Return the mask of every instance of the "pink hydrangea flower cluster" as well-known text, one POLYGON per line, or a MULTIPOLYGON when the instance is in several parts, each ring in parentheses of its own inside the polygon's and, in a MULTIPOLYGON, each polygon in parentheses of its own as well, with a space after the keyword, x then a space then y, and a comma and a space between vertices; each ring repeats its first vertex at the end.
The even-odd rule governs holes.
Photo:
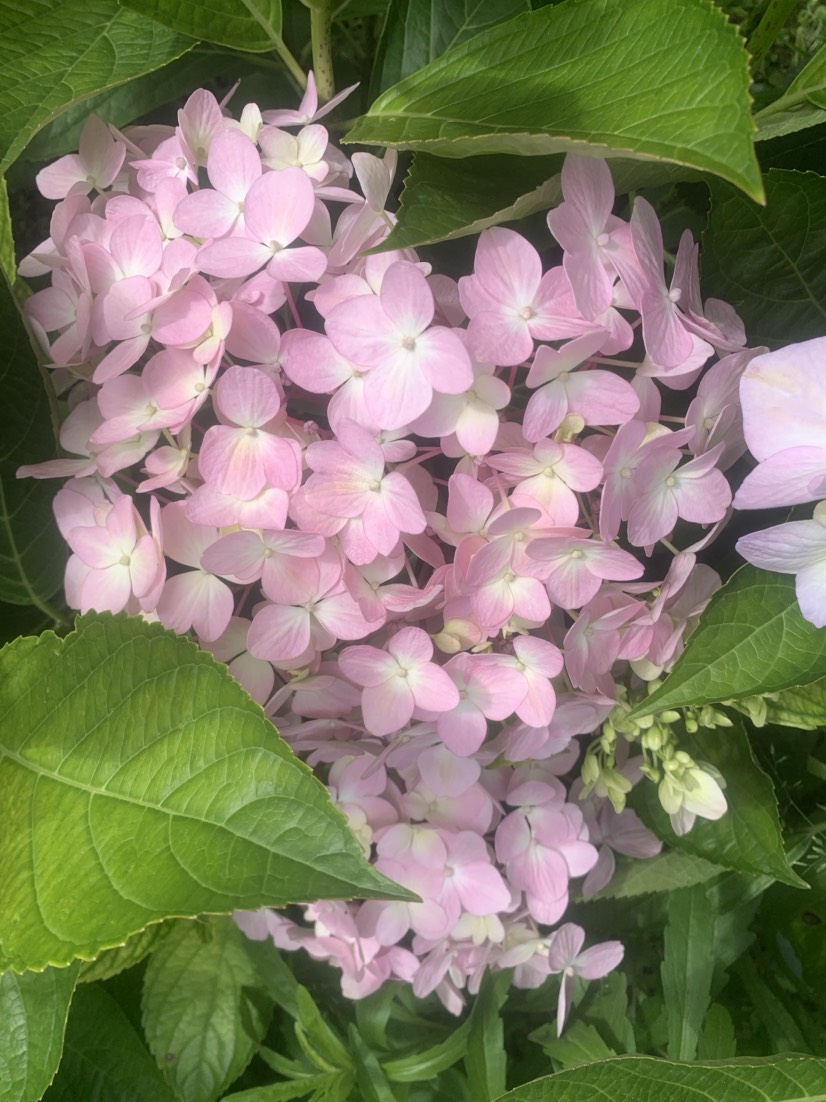
POLYGON ((604 161, 571 156, 563 168, 564 200, 547 218, 562 259, 548 268, 532 243, 508 228, 482 233, 472 272, 454 283, 407 250, 369 254, 395 222, 385 209, 397 158, 335 150, 310 106, 269 114, 249 104, 235 121, 203 90, 180 111, 177 125, 117 129, 91 118, 75 154, 39 173, 42 194, 56 200, 50 235, 21 265, 23 275, 50 277, 26 307, 69 409, 60 438, 69 457, 23 469, 20 475, 68 478, 54 511, 70 550, 65 592, 71 607, 143 614, 178 632, 193 631, 263 706, 294 750, 316 769, 379 870, 417 893, 422 902, 328 902, 308 906, 303 924, 271 911, 237 916, 246 932, 333 962, 353 999, 399 978, 458 1012, 487 969, 514 968, 514 983, 531 987, 560 974, 560 1030, 576 976, 598 978, 619 964, 623 947, 614 940, 582 951, 584 931, 564 919, 573 886, 587 899, 608 883, 618 854, 651 857, 660 845, 623 802, 640 777, 667 775, 669 810, 681 829, 726 810, 718 781, 670 743, 664 727, 633 757, 611 721, 679 656, 686 633, 720 581, 696 556, 727 518, 732 495, 723 471, 744 451, 736 388, 751 357, 739 319, 726 304, 699 298, 696 245, 684 235, 670 285, 665 282, 661 232, 653 207, 639 197, 628 222, 615 216, 611 175, 604 161), (685 417, 661 414, 664 400, 695 386, 685 417))
POLYGON ((739 382, 746 442, 758 464, 739 487, 733 504, 742 510, 817 502, 811 519, 790 521, 740 538, 736 548, 746 560, 765 569, 795 575, 796 596, 804 617, 818 627, 826 627, 826 338, 818 338, 758 356, 751 361, 739 382))

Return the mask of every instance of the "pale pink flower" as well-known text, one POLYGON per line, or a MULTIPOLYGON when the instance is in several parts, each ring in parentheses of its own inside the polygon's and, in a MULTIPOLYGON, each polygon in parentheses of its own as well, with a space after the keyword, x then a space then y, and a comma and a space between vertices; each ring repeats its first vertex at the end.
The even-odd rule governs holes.
POLYGON ((49 199, 62 199, 73 190, 87 193, 93 189, 103 191, 114 182, 123 164, 126 153, 126 146, 124 142, 115 138, 106 123, 98 116, 92 115, 87 120, 80 134, 78 154, 68 154, 40 171, 35 178, 38 188, 43 196, 49 199))
POLYGON ((339 665, 347 677, 363 687, 362 708, 365 726, 373 735, 384 736, 400 730, 408 724, 416 707, 431 712, 447 712, 459 703, 459 692, 447 673, 432 661, 433 645, 424 631, 415 627, 406 627, 389 639, 385 651, 372 646, 346 647, 339 656, 339 665))
POLYGON ((582 952, 586 932, 574 923, 566 923, 554 932, 550 940, 548 955, 550 973, 562 973, 557 1009, 557 1036, 561 1035, 574 991, 576 976, 588 980, 602 978, 619 965, 624 955, 624 948, 619 941, 603 942, 582 952))

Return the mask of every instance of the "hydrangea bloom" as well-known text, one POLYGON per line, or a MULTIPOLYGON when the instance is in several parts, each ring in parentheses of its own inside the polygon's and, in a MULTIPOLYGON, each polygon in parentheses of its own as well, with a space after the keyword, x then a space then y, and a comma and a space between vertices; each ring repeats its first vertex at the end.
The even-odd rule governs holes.
MULTIPOLYGON (((584 878, 590 895, 609 881, 617 852, 651 857, 660 845, 624 806, 625 795, 643 774, 627 743, 640 740, 667 807, 683 830, 693 815, 722 815, 726 802, 712 769, 682 757, 665 720, 654 739, 624 720, 631 701, 678 658, 686 631, 720 581, 685 548, 724 518, 731 494, 720 466, 737 456, 715 433, 715 418, 735 420, 732 378, 751 386, 762 363, 746 350, 732 310, 699 301, 693 243, 685 238, 670 287, 665 280, 660 229, 652 207, 638 199, 629 223, 614 215, 610 171, 603 162, 569 157, 562 173, 565 200, 548 218, 563 260, 546 269, 536 247, 511 229, 488 229, 479 240, 473 271, 456 282, 430 270, 411 250, 366 256, 393 222, 385 208, 397 159, 358 152, 350 163, 328 143, 312 80, 299 109, 264 112, 247 104, 237 125, 207 91, 190 97, 175 126, 120 132, 95 119, 83 132, 80 151, 40 174, 43 194, 58 201, 50 236, 20 267, 48 280, 27 302, 28 314, 71 410, 60 439, 74 457, 26 467, 20 476, 67 478, 54 503, 58 522, 70 549, 65 591, 72 606, 156 616, 176 631, 192 631, 262 704, 291 746, 323 777, 376 867, 418 893, 420 903, 320 903, 306 908, 303 923, 273 913, 237 916, 247 933, 329 960, 341 970, 344 993, 359 999, 394 978, 458 1011, 488 969, 514 968, 514 983, 531 987, 559 974, 558 1027, 566 1020, 574 977, 599 978, 619 963, 623 949, 612 941, 583 950, 584 932, 564 920, 572 882, 584 878), (684 426, 659 422, 660 389, 689 386, 717 353, 684 426), (641 328, 642 356, 617 363, 612 357, 631 348, 641 328), (658 543, 673 565, 648 557, 658 543)), ((819 578, 823 567, 808 527, 794 561, 819 578)), ((819 444, 809 440, 810 493, 820 493, 819 444)))

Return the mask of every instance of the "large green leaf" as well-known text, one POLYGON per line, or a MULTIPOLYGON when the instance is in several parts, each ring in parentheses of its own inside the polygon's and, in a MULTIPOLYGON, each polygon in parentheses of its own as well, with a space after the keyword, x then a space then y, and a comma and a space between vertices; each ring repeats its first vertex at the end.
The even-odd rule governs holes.
POLYGON ((78 964, 62 969, 48 969, 41 974, 29 973, 22 975, 6 972, 0 977, 0 1102, 37 1102, 53 1078, 60 1060, 67 1017, 77 977, 78 964))
POLYGON ((382 94, 347 137, 348 141, 422 150, 451 158, 490 153, 547 154, 570 150, 600 155, 610 152, 644 160, 669 161, 716 173, 759 199, 763 192, 753 150, 746 51, 722 12, 699 0, 569 0, 522 16, 470 39, 382 94))
POLYGON ((0 654, 0 848, 4 855, 4 903, 0 917, 0 968, 35 969, 93 956, 162 918, 360 894, 410 898, 368 865, 342 814, 332 807, 326 789, 283 743, 261 711, 214 658, 156 624, 92 613, 77 620, 77 630, 62 641, 51 632, 10 643, 0 654))
POLYGON ((374 65, 371 86, 372 97, 431 62, 450 49, 483 30, 530 10, 529 0, 391 0, 388 6, 374 65))
POLYGON ((0 173, 14 161, 32 136, 70 104, 159 68, 188 50, 194 43, 154 21, 119 6, 115 0, 26 0, 23 4, 2 0, 0 7, 0 173))
POLYGON ((56 488, 46 482, 32 479, 18 480, 15 473, 20 466, 50 458, 54 454, 55 444, 46 389, 28 336, 5 278, 0 272, 0 331, 4 335, 0 357, 0 386, 9 399, 0 404, 0 600, 15 605, 37 605, 52 596, 61 584, 66 553, 52 515, 51 502, 56 488))
POLYGON ((808 1056, 780 1055, 763 1058, 751 1057, 725 1062, 682 1064, 646 1056, 624 1056, 562 1071, 554 1075, 521 1086, 501 1097, 501 1102, 594 1102, 597 1098, 602 1102, 691 1102, 801 1102, 825 1102, 826 1060, 808 1056))
POLYGON ((251 52, 272 51, 276 40, 280 41, 282 21, 281 0, 211 0, 207 3, 202 0, 120 0, 124 5, 177 31, 195 38, 251 52))
POLYGON ((793 577, 767 572, 745 565, 713 597, 680 658, 663 684, 631 713, 636 718, 674 707, 712 703, 774 691, 815 681, 826 675, 826 634, 803 618, 796 602, 793 577))
POLYGON ((80 986, 75 995, 67 1027, 64 1055, 55 1081, 47 1093, 44 1102, 128 1102, 178 1102, 173 1093, 169 1090, 143 1042, 116 1001, 98 984, 80 986))
POLYGON ((742 722, 739 717, 732 717, 733 726, 729 728, 701 729, 680 741, 696 760, 709 762, 719 770, 726 782, 727 811, 717 822, 698 818, 687 835, 677 836, 673 831, 668 817, 660 805, 655 786, 646 782, 636 788, 631 802, 646 824, 661 838, 672 846, 726 868, 754 875, 767 874, 793 887, 806 887, 805 883, 794 872, 787 859, 781 830, 776 798, 771 781, 754 759, 742 722))
POLYGON ((273 1004, 265 998, 249 999, 244 989, 258 987, 255 960, 245 949, 249 942, 230 917, 222 917, 206 922, 181 922, 153 952, 145 973, 142 1003, 143 1029, 150 1049, 177 1097, 184 1102, 213 1102, 246 1068, 268 1025, 273 1004))
POLYGON ((745 321, 750 343, 774 346, 822 335, 826 326, 826 179, 814 173, 772 168, 765 177, 767 205, 759 208, 732 188, 716 182, 712 186, 712 206, 707 230, 703 239, 703 290, 732 303, 745 321))
POLYGON ((711 982, 715 963, 713 953, 709 952, 714 932, 714 912, 703 887, 699 885, 669 894, 668 919, 664 934, 664 957, 661 970, 668 1034, 667 1055, 674 1060, 692 1060, 695 1056, 702 1023, 710 1001, 711 982))

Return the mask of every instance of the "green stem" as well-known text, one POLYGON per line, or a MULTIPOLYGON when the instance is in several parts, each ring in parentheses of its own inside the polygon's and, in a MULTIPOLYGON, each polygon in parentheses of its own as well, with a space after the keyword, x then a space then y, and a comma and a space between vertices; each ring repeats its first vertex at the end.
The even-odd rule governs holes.
POLYGON ((276 32, 270 23, 258 9, 254 0, 243 0, 244 5, 251 15, 266 33, 272 44, 274 52, 279 56, 292 76, 296 81, 302 91, 306 89, 307 78, 301 66, 291 52, 282 38, 276 32))
POLYGON ((758 70, 799 0, 770 0, 768 5, 757 27, 749 39, 748 48, 751 55, 753 72, 758 70))
POLYGON ((797 107, 809 101, 809 93, 813 90, 810 88, 805 90, 804 89, 788 94, 782 96, 755 114, 753 119, 757 122, 772 115, 792 110, 797 107))
POLYGON ((332 16, 330 0, 311 0, 309 5, 311 16, 311 34, 314 76, 320 100, 324 103, 333 97, 335 89, 332 55, 332 16))

